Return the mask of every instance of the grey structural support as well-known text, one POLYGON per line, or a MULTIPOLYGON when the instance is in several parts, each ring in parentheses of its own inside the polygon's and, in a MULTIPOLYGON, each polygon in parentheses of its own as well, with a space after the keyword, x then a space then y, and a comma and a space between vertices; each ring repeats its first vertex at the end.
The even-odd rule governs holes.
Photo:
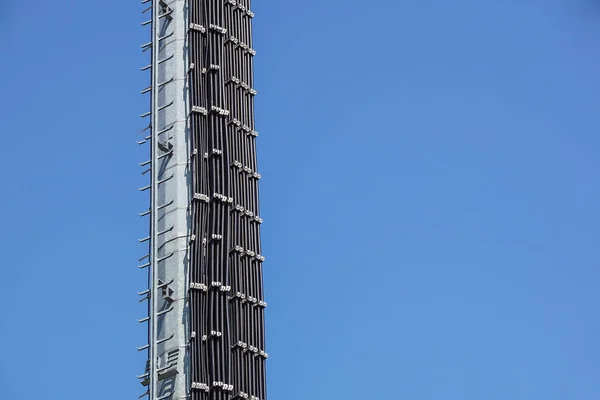
POLYGON ((151 41, 142 45, 142 51, 151 53, 151 63, 141 69, 150 73, 150 86, 141 93, 150 96, 150 110, 140 116, 149 120, 144 139, 138 144, 149 145, 150 160, 139 163, 150 178, 149 185, 139 189, 150 192, 150 208, 139 215, 150 219, 150 234, 139 241, 148 245, 148 252, 140 258, 139 267, 148 271, 148 289, 139 293, 142 301, 148 301, 148 315, 137 321, 148 325, 148 342, 137 349, 148 352, 148 359, 144 371, 138 378, 146 390, 140 398, 148 396, 150 400, 176 399, 215 400, 241 399, 266 400, 264 312, 265 306, 262 279, 263 258, 261 251, 258 181, 261 177, 257 170, 253 80, 252 13, 249 0, 142 0, 146 21, 141 25, 150 27, 151 41))

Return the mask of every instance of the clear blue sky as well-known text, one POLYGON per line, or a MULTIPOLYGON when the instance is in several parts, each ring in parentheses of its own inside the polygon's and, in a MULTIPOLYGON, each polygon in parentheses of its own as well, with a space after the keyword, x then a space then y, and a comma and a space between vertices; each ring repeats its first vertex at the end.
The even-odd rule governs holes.
MULTIPOLYGON (((255 1, 257 102, 267 298, 268 302, 269 399, 552 400, 595 400, 600 398, 600 157, 600 9, 593 0, 497 0, 255 1)), ((17 400, 133 399, 144 391, 134 377, 143 370, 143 358, 134 351, 146 334, 134 320, 144 314, 135 294, 146 282, 135 261, 144 251, 135 241, 146 233, 146 223, 135 214, 147 207, 146 197, 135 190, 145 182, 136 164, 145 154, 136 144, 147 102, 138 92, 148 81, 139 68, 148 60, 138 47, 149 37, 140 25, 139 1, 3 1, 0 17, 0 110, 2 139, 0 208, 3 212, 0 240, 3 315, 0 319, 0 399, 17 400)))

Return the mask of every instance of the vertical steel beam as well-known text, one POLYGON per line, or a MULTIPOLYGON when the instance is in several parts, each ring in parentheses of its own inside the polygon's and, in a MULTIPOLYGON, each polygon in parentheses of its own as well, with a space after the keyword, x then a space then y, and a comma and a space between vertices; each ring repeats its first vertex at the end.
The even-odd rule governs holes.
POLYGON ((145 13, 152 16, 141 25, 150 27, 150 42, 141 46, 143 51, 151 50, 151 63, 140 70, 150 72, 150 85, 140 93, 150 95, 150 111, 141 115, 150 118, 149 133, 139 144, 150 144, 150 159, 139 164, 146 169, 142 175, 150 175, 150 183, 141 190, 150 192, 150 208, 139 215, 143 217, 150 216, 150 234, 139 242, 148 243, 148 254, 142 257, 140 261, 148 260, 138 267, 148 270, 148 289, 140 292, 143 301, 148 300, 148 316, 138 321, 148 323, 148 344, 138 347, 139 351, 148 350, 148 359, 144 373, 138 376, 147 391, 150 400, 185 398, 188 392, 186 381, 186 346, 189 336, 186 332, 187 317, 186 292, 187 248, 189 237, 189 219, 187 215, 190 198, 187 165, 189 158, 187 123, 188 102, 185 97, 187 68, 185 0, 143 0, 142 4, 147 4, 145 13))
POLYGON ((158 383, 157 370, 158 355, 157 346, 158 318, 157 314, 158 306, 158 253, 157 249, 158 213, 157 206, 158 208, 158 176, 159 172, 158 163, 158 85, 158 67, 159 39, 158 41, 160 23, 159 12, 159 0, 151 0, 152 14, 151 35, 152 39, 151 60, 151 148, 151 200, 150 212, 151 217, 150 230, 151 240, 150 262, 151 264, 149 272, 150 282, 150 318, 149 367, 150 371, 149 394, 150 400, 155 400, 158 383))

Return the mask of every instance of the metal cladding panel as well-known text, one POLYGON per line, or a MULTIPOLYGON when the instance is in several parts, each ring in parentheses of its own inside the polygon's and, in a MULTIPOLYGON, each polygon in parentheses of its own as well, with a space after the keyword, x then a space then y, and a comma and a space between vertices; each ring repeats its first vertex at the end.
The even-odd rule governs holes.
POLYGON ((151 152, 151 192, 149 252, 149 338, 147 371, 141 378, 151 400, 187 398, 197 400, 266 399, 264 317, 265 302, 263 292, 259 205, 256 151, 256 131, 254 125, 254 100, 252 32, 251 27, 253 15, 249 0, 154 0, 144 1, 152 12, 152 40, 150 136, 151 152))

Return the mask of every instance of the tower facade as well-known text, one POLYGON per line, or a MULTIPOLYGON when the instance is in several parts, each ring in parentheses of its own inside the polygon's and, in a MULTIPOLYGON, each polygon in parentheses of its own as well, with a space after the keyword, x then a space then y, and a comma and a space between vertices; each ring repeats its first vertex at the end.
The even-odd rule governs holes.
POLYGON ((254 125, 254 97, 256 93, 253 82, 252 13, 249 0, 143 0, 147 20, 141 24, 151 29, 151 40, 141 48, 151 53, 151 63, 141 69, 151 74, 150 85, 141 92, 150 96, 150 110, 141 117, 149 119, 146 136, 138 143, 151 147, 149 160, 141 163, 150 179, 149 184, 139 190, 150 192, 150 208, 139 215, 150 219, 149 235, 139 240, 148 245, 148 253, 140 259, 140 268, 148 270, 148 289, 139 293, 148 306, 148 315, 138 321, 148 324, 148 343, 137 349, 149 353, 145 371, 139 378, 150 400, 176 399, 213 400, 241 399, 266 400, 264 311, 266 304, 263 293, 259 203, 256 151, 256 131, 254 125))

